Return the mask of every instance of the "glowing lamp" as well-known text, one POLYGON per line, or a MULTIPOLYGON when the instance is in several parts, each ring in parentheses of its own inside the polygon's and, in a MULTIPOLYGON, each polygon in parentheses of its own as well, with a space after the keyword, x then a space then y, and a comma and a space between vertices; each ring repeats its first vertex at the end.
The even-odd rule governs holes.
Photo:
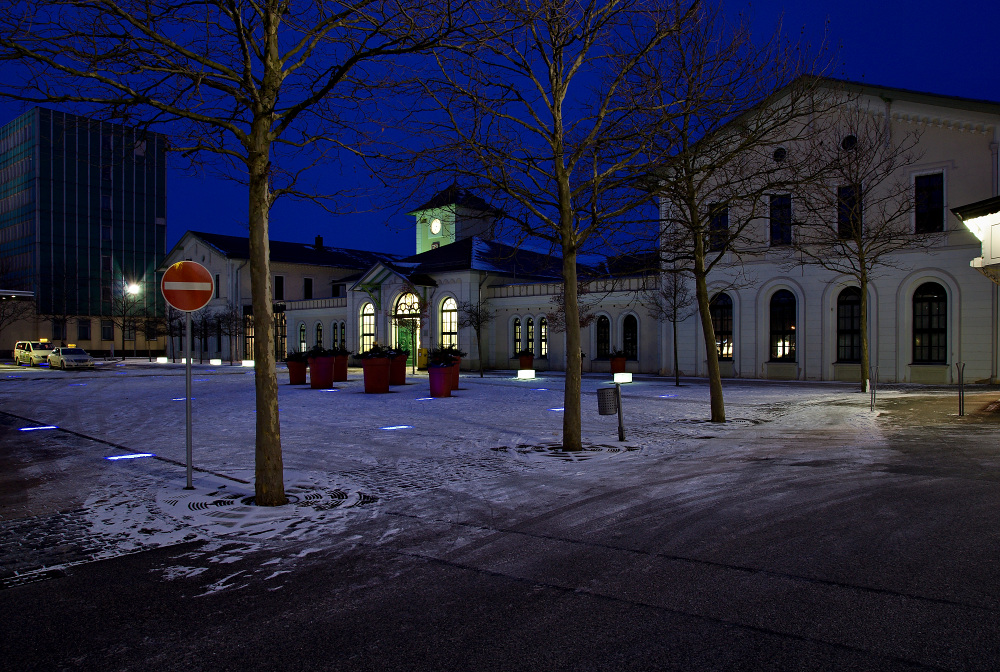
POLYGON ((221 366, 222 364, 222 360, 220 359, 210 359, 210 365, 215 366, 221 366))
POLYGON ((105 459, 114 461, 118 460, 129 459, 135 459, 155 456, 154 454, 148 453, 138 453, 134 454, 123 455, 113 456, 106 456, 105 459))
POLYGON ((161 364, 165 364, 169 361, 168 357, 163 356, 159 356, 156 360, 156 363, 161 364))
POLYGON ((614 383, 632 383, 632 372, 621 372, 614 374, 614 383))
POLYGON ((535 378, 535 371, 532 369, 519 369, 516 377, 520 380, 530 380, 535 378))
POLYGON ((242 360, 242 366, 245 368, 253 368, 254 366, 254 360, 242 360))

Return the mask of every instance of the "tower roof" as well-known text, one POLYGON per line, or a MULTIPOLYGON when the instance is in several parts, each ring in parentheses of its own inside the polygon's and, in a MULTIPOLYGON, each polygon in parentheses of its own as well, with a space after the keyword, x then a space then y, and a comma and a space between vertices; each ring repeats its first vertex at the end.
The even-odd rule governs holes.
POLYGON ((453 205, 459 206, 485 213, 499 213, 499 211, 484 200, 467 189, 459 187, 456 182, 434 195, 429 201, 406 214, 415 215, 422 211, 453 205))

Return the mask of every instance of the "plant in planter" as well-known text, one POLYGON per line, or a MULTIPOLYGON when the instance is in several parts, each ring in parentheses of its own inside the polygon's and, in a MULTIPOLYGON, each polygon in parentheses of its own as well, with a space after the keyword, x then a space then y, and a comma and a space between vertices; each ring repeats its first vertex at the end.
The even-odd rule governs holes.
POLYGON ((390 385, 404 385, 406 381, 406 366, 410 351, 407 349, 398 347, 390 349, 390 385))
POLYGON ((454 376, 453 371, 457 363, 457 359, 451 348, 433 348, 428 354, 428 374, 430 385, 430 392, 432 397, 450 397, 453 388, 454 376))
POLYGON ((332 382, 342 382, 347 380, 348 359, 353 353, 349 350, 339 345, 327 351, 332 353, 333 361, 332 382))
POLYGON ((357 355, 362 362, 365 393, 387 393, 389 389, 389 373, 391 350, 375 342, 370 349, 357 355))
POLYGON ((289 384, 298 385, 302 385, 306 384, 306 375, 308 363, 308 354, 292 350, 287 354, 285 360, 289 373, 289 384))
POLYGON ((328 389, 332 387, 333 377, 333 368, 334 362, 333 351, 325 349, 321 346, 315 346, 307 352, 309 365, 310 385, 312 389, 328 389))
POLYGON ((533 369, 534 352, 528 349, 524 349, 517 352, 515 356, 517 356, 519 360, 519 369, 533 369))
POLYGON ((453 358, 452 372, 453 370, 452 389, 457 391, 459 388, 459 382, 461 358, 467 355, 467 353, 458 349, 455 345, 450 345, 442 349, 442 350, 453 358))
POLYGON ((622 349, 614 349, 609 352, 609 356, 611 369, 611 373, 620 373, 625 372, 627 357, 627 353, 622 349))

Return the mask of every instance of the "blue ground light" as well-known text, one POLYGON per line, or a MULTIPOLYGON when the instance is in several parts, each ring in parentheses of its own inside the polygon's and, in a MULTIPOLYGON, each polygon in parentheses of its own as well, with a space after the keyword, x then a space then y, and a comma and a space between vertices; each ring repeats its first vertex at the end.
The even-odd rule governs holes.
POLYGON ((551 408, 547 409, 550 411, 557 412, 564 412, 564 407, 559 407, 557 408, 551 408))
POLYGON ((54 430, 59 428, 56 426, 38 426, 34 427, 23 427, 18 431, 28 431, 49 430, 54 430))
POLYGON ((103 459, 114 461, 118 460, 143 458, 150 457, 154 457, 155 455, 151 453, 138 453, 134 454, 123 455, 113 456, 107 456, 103 459))
POLYGON ((389 426, 379 428, 385 430, 395 430, 412 429, 414 426, 406 425, 397 425, 395 426, 389 426))

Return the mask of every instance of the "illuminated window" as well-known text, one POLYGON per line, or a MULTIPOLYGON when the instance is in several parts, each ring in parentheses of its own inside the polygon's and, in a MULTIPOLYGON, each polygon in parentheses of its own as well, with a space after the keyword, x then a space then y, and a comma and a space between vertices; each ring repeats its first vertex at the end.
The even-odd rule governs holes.
POLYGON ((849 287, 841 291, 837 300, 837 362, 853 363, 861 361, 861 296, 860 289, 856 287, 849 287))
POLYGON ((339 347, 340 343, 340 337, 339 322, 333 322, 331 332, 331 348, 335 348, 339 347))
POLYGON ((340 324, 340 347, 346 348, 346 322, 342 321, 340 324))
POLYGON ((315 326, 315 341, 314 343, 316 347, 323 347, 323 328, 321 323, 317 323, 315 326))
POLYGON ((596 325, 596 358, 608 358, 610 354, 610 321, 608 317, 602 315, 597 318, 596 325))
POLYGON ((304 323, 300 324, 299 331, 299 352, 305 352, 308 348, 306 338, 306 327, 304 323))
POLYGON ((933 363, 942 364, 947 362, 947 295, 943 286, 937 283, 929 282, 921 285, 913 295, 913 363, 933 363))
POLYGON ((547 357, 548 353, 548 330, 546 317, 542 317, 539 321, 540 345, 539 353, 541 358, 547 357))
POLYGON ((525 324, 526 330, 526 349, 533 354, 534 352, 534 318, 528 317, 525 324))
POLYGON ((796 301, 794 296, 789 290, 779 290, 771 297, 770 306, 770 355, 771 361, 781 361, 792 362, 796 361, 795 345, 796 341, 796 301))
POLYGON ((418 345, 419 335, 418 334, 422 312, 419 296, 411 292, 404 294, 397 300, 393 317, 393 342, 396 346, 411 351, 411 358, 418 345))
POLYGON ((724 293, 720 293, 713 298, 710 304, 710 313, 715 334, 719 361, 731 361, 733 353, 732 333, 733 329, 733 305, 731 297, 724 293))
POLYGON ((521 321, 519 317, 514 317, 512 324, 512 350, 514 354, 516 354, 521 351, 521 337, 522 333, 521 326, 521 321))
POLYGON ((373 304, 367 303, 362 307, 361 314, 361 324, 360 335, 359 352, 364 352, 371 349, 375 342, 375 313, 373 304))
POLYGON ((458 313, 457 304, 454 298, 449 297, 443 301, 441 305, 440 321, 441 347, 458 346, 458 313))
POLYGON ((625 352, 628 359, 633 360, 637 360, 638 334, 638 319, 633 315, 627 315, 624 319, 622 325, 622 347, 625 352))

